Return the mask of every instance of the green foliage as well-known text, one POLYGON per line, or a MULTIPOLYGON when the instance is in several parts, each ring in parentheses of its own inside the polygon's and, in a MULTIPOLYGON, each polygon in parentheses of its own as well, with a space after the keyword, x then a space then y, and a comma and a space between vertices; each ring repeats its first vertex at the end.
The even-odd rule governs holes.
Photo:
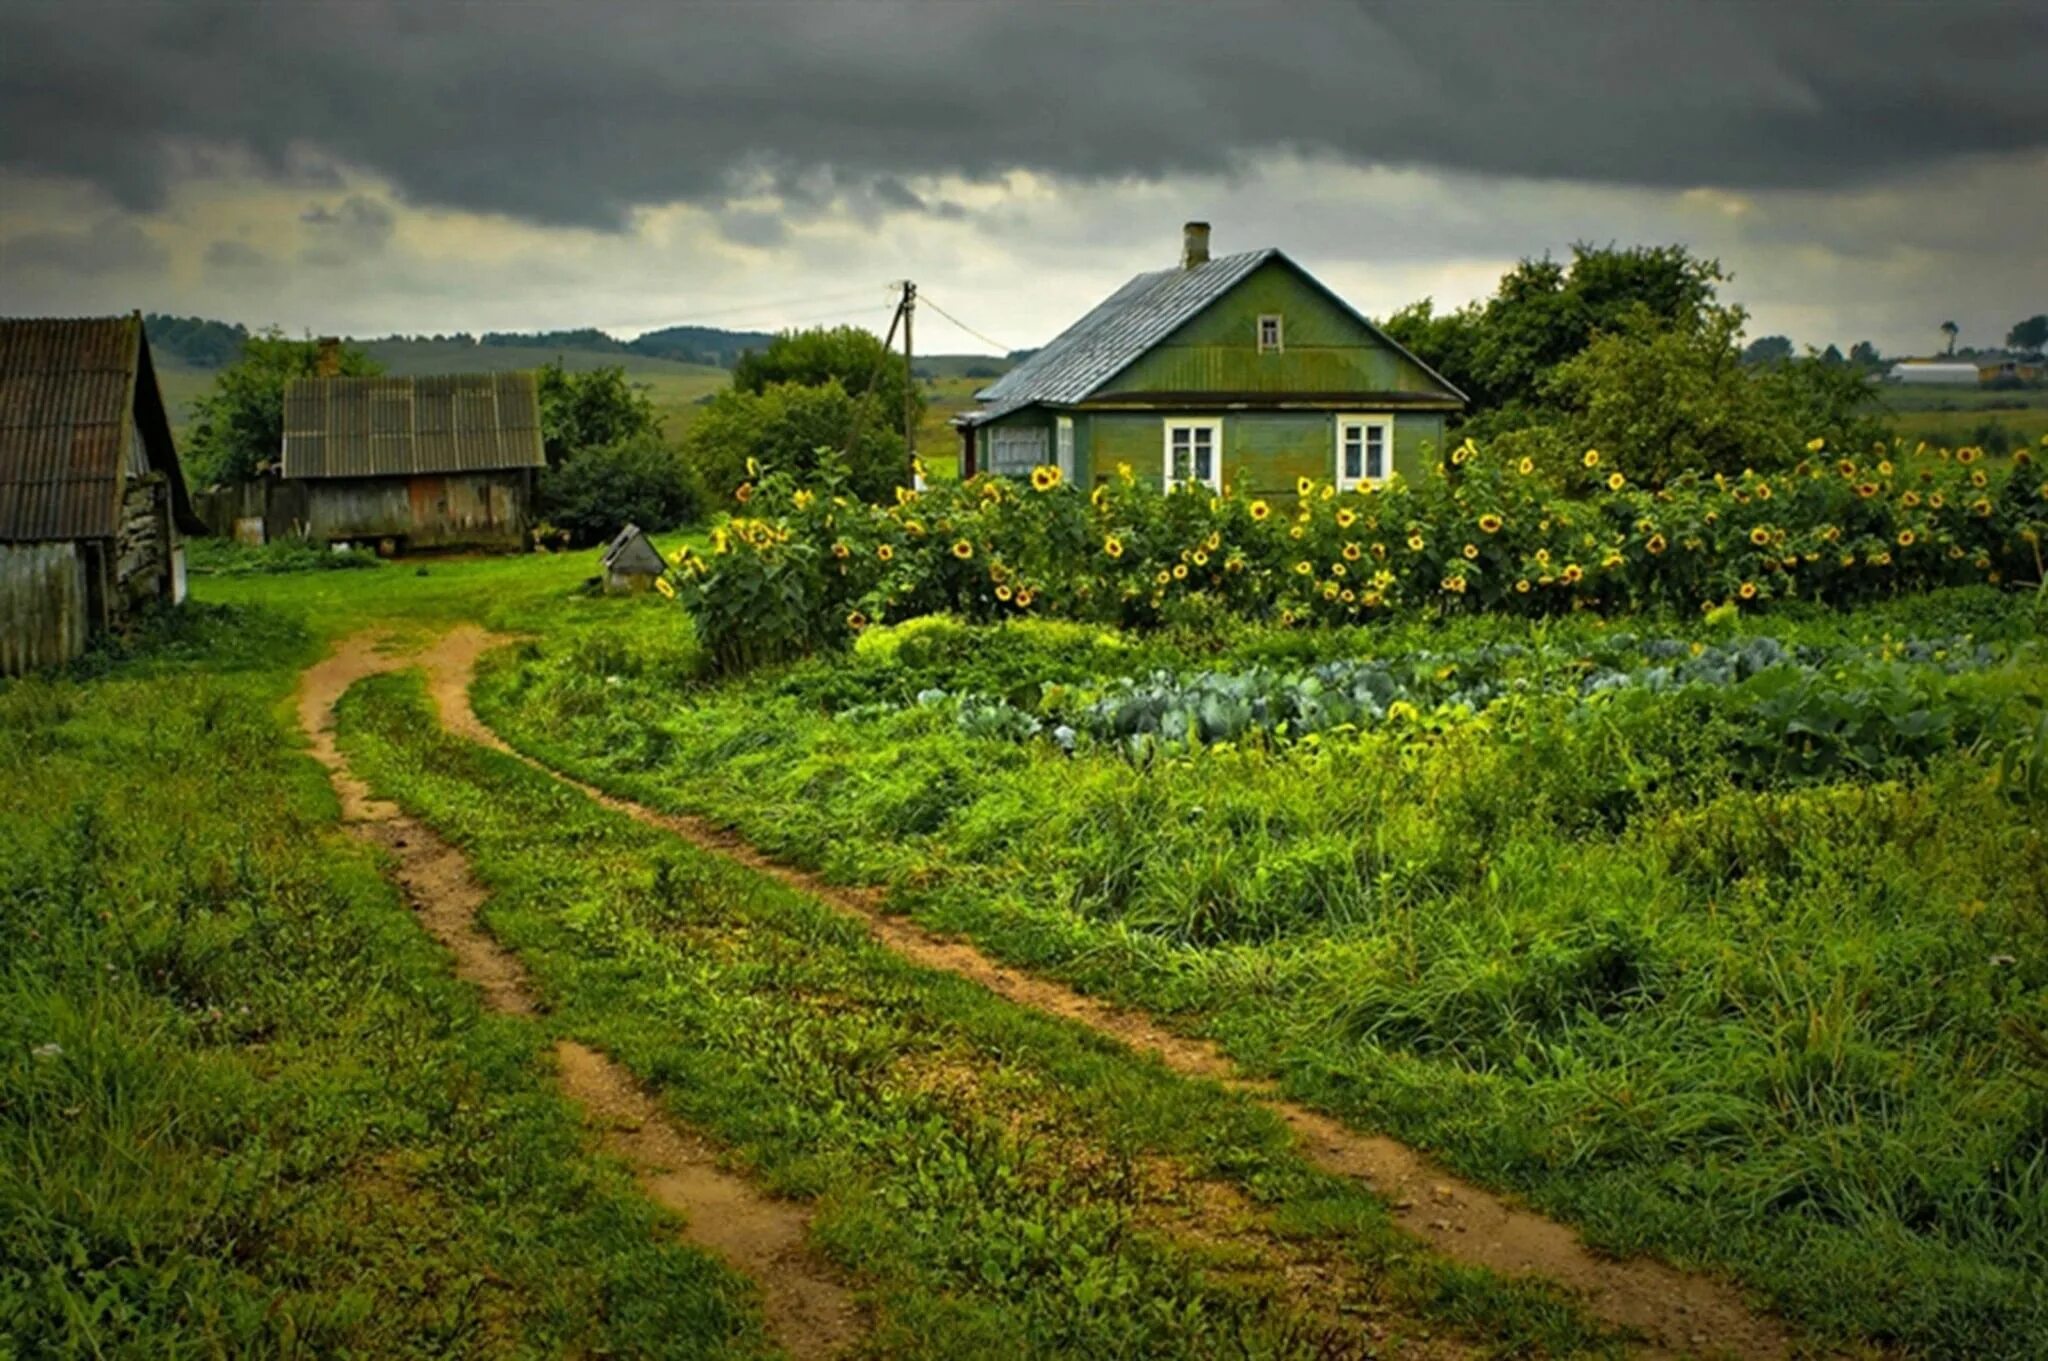
MULTIPOLYGON (((1145 634, 1103 651, 1015 628, 933 623, 893 630, 885 642, 709 688, 659 668, 616 686, 582 637, 561 637, 492 671, 480 688, 486 717, 519 745, 617 792, 733 824, 755 844, 849 882, 881 885, 917 921, 1206 1035, 1331 1113, 1417 1142, 1464 1170, 1568 1217, 1601 1249, 1717 1265, 1847 1350, 2022 1358, 2048 1348, 2048 1181, 2040 1154, 2048 1107, 2038 1035, 2048 1010, 2048 851, 2036 799, 2048 693, 2039 600, 1978 586, 1839 613, 1804 607, 1706 622, 1669 615, 1626 625, 1581 614, 1526 620, 1494 614, 1347 629, 1145 634), (918 698, 934 687, 1001 695, 1046 723, 1168 670, 1186 701, 1274 657, 1392 674, 1416 712, 1267 744, 1249 737, 1133 759, 1110 742, 1060 749, 918 698), (1962 627, 1978 640, 1904 641, 1962 627)), ((680 629, 651 610, 632 625, 646 648, 680 629)), ((1298 684, 1237 697, 1298 704, 1298 684)))
POLYGON ((703 512, 703 493, 694 468, 654 434, 645 433, 614 444, 584 449, 571 459, 542 472, 539 491, 540 514, 547 522, 569 532, 573 544, 586 545, 606 541, 629 522, 648 530, 668 529, 695 521, 703 512))
POLYGON ((384 563, 372 551, 351 547, 337 550, 327 545, 300 538, 277 539, 262 545, 247 545, 228 539, 200 538, 185 541, 188 571, 195 576, 250 576, 306 571, 344 570, 381 567, 384 563))
POLYGON ((560 362, 549 363, 539 371, 538 392, 545 455, 550 468, 557 468, 589 450, 625 445, 660 436, 659 420, 644 388, 629 381, 623 367, 609 366, 578 373, 567 371, 560 362))
POLYGON ((863 327, 849 326, 783 332, 761 350, 744 353, 733 366, 733 389, 738 392, 762 394, 774 385, 790 383, 813 387, 834 383, 856 398, 871 393, 876 400, 871 413, 899 435, 905 434, 905 402, 908 395, 912 426, 924 411, 925 396, 912 380, 900 353, 885 348, 881 339, 863 327))
POLYGON ((333 793, 286 723, 297 669, 319 653, 304 627, 272 612, 187 606, 156 645, 86 674, 0 683, 0 1000, 0 1352, 25 1357, 613 1355, 752 1357, 766 1352, 744 1285, 713 1259, 681 1245, 618 1168, 592 1158, 578 1114, 553 1089, 549 1040, 531 1023, 485 1015, 365 849, 338 831, 333 793))
POLYGON ((146 314, 142 320, 154 353, 173 356, 197 368, 219 368, 233 361, 249 338, 247 327, 196 317, 178 317, 160 314, 146 314))
POLYGON ((2037 354, 2048 348, 2048 314, 2037 314, 2014 325, 2007 333, 2006 344, 2016 350, 2037 354))
POLYGON ((844 469, 844 490, 868 501, 883 499, 910 476, 904 442, 878 397, 855 398, 834 378, 815 385, 778 381, 756 392, 737 387, 714 397, 693 423, 684 441, 685 454, 699 473, 714 505, 728 506, 740 489, 764 475, 780 474, 808 482, 844 469))
MULTIPOLYGON (((193 419, 183 452, 183 465, 195 486, 254 478, 281 457, 283 442, 283 397, 290 380, 316 375, 320 345, 313 340, 291 341, 274 327, 243 339, 237 360, 217 375, 212 390, 192 402, 193 419)), ((345 344, 340 351, 339 373, 346 376, 372 375, 383 371, 358 348, 345 344)))
POLYGON ((1034 613, 1153 628, 1218 613, 1297 626, 1484 611, 1532 615, 1661 607, 1693 612, 1725 601, 1730 611, 1791 599, 1835 604, 1971 581, 2041 580, 2040 539, 2048 529, 2048 479, 2029 457, 1988 468, 1978 451, 1888 448, 1857 456, 1833 455, 1818 437, 1782 473, 1683 477, 1656 491, 1640 487, 1597 447, 1576 455, 1527 439, 1463 445, 1422 481, 1342 494, 1304 480, 1292 505, 1190 489, 1161 493, 1127 472, 1085 495, 1042 467, 1027 484, 990 476, 900 494, 885 508, 842 495, 829 470, 817 488, 775 471, 750 486, 750 512, 713 532, 713 554, 683 561, 678 592, 715 662, 730 669, 845 646, 865 626, 934 612, 985 621, 1034 613))
POLYGON ((1797 352, 1789 338, 1781 335, 1773 335, 1758 338, 1750 342, 1742 352, 1743 363, 1754 364, 1780 363, 1792 360, 1797 352))

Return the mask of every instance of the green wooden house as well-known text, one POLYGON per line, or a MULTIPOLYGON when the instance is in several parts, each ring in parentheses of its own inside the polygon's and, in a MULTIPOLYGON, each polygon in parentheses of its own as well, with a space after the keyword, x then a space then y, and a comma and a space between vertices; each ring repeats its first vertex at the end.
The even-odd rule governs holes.
POLYGON ((1182 267, 1140 275, 976 397, 982 406, 959 417, 962 473, 1024 474, 1049 463, 1084 487, 1109 479, 1123 463, 1144 478, 1236 488, 1254 494, 1292 493, 1300 476, 1350 487, 1400 474, 1412 480, 1442 450, 1446 416, 1464 408, 1465 396, 1276 248, 1210 259, 1207 223, 1186 225, 1182 267))

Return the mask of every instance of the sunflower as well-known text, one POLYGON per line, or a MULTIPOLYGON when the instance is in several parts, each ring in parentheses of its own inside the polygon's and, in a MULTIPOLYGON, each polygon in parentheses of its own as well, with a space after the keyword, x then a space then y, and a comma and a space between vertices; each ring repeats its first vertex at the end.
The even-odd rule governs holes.
POLYGON ((1660 533, 1654 533, 1648 539, 1645 546, 1648 552, 1653 555, 1660 555, 1668 546, 1665 536, 1660 533))
POLYGON ((972 543, 968 540, 963 538, 955 541, 951 547, 951 552, 956 559, 965 560, 970 559, 973 555, 974 549, 972 543))
MULTIPOLYGON (((807 509, 816 501, 815 493, 807 489, 799 488, 792 495, 792 503, 796 509, 801 510, 807 509)), ((898 488, 899 495, 903 489, 898 488)))
POLYGON ((855 610, 848 614, 846 622, 850 630, 858 632, 865 628, 869 622, 867 618, 862 612, 855 610))
POLYGON ((1377 608, 1382 602, 1382 596, 1376 592, 1368 591, 1361 596, 1361 604, 1368 608, 1377 608))
POLYGON ((1857 466, 1852 460, 1845 458, 1838 462, 1837 469, 1841 476, 1845 478, 1853 477, 1857 471, 1857 466))
POLYGON ((1603 569, 1611 569, 1621 566, 1624 561, 1623 555, 1618 550, 1610 550, 1603 556, 1601 564, 1603 569))
POLYGON ((1742 600, 1753 600, 1759 592, 1755 582, 1745 581, 1739 586, 1737 594, 1742 600))
POLYGON ((1583 466, 1589 469, 1597 467, 1600 462, 1600 452, 1595 448, 1588 448, 1582 458, 1583 466))
POLYGON ((1760 525, 1751 530, 1749 536, 1750 541, 1753 545, 1762 546, 1769 544, 1771 540, 1771 533, 1767 527, 1760 525))
POLYGON ((1577 564, 1567 564, 1561 571, 1559 575, 1561 580, 1568 584, 1574 584, 1582 579, 1583 571, 1577 564))
POLYGON ((1347 574, 1347 569, 1344 563, 1340 561, 1332 564, 1330 570, 1331 575, 1338 578, 1344 578, 1347 574))
POLYGON ((1911 547, 1915 541, 1915 533, 1911 528, 1901 529, 1897 537, 1897 543, 1902 547, 1911 547))
POLYGON ((1383 561, 1386 557, 1388 551, 1386 545, 1382 542, 1374 542, 1371 546, 1371 551, 1375 558, 1383 561))
POLYGON ((1527 594, 1531 589, 1531 582, 1525 577, 1517 580, 1514 586, 1515 591, 1519 594, 1527 594))
POLYGON ((1878 494, 1879 488, 1876 483, 1865 482, 1857 485, 1856 494, 1863 499, 1870 499, 1878 494))
POLYGON ((673 599, 676 593, 674 587, 666 576, 656 578, 655 587, 664 597, 673 599))
POLYGON ((1606 483, 1610 491, 1620 491, 1625 484, 1626 480, 1624 474, 1619 471, 1614 471, 1606 478, 1606 483))
POLYGON ((1930 492, 1927 499, 1928 506, 1933 509, 1942 509, 1945 505, 1945 494, 1939 491, 1930 492))
POLYGON ((1819 453, 1825 446, 1826 442, 1824 437, 1815 437, 1807 442, 1805 446, 1806 450, 1811 453, 1819 453))
POLYGON ((1535 465, 1533 458, 1525 456, 1517 463, 1517 470, 1520 475, 1527 476, 1533 473, 1535 465))
POLYGON ((1296 487, 1297 495, 1301 497, 1308 497, 1314 489, 1314 480, 1306 476, 1302 476, 1297 479, 1296 487))
POLYGON ((1033 468, 1030 479, 1034 490, 1041 492, 1049 491, 1060 485, 1062 474, 1058 467, 1050 465, 1041 465, 1033 468))
POLYGON ((1342 557, 1347 561, 1357 562, 1363 554, 1359 546, 1354 542, 1347 542, 1341 549, 1342 557))
POLYGON ((1909 490, 1901 496, 1901 504, 1906 507, 1911 508, 1919 506, 1922 500, 1920 494, 1913 490, 1909 490))
POLYGON ((734 493, 735 499, 742 504, 749 503, 755 490, 751 482, 740 484, 734 493))
POLYGON ((1155 578, 1156 584, 1163 586, 1171 581, 1172 577, 1169 571, 1162 569, 1157 574, 1155 578))
MULTIPOLYGON (((894 488, 895 498, 899 506, 907 506, 916 500, 918 494, 914 489, 901 486, 894 488)), ((799 492, 799 497, 804 496, 808 494, 799 492)), ((800 508, 804 503, 800 501, 800 508)))
POLYGON ((1974 447, 1967 446, 1957 450, 1955 456, 1958 463, 1966 465, 1972 464, 1977 460, 1980 451, 1974 447))
POLYGON ((1005 602, 1010 601, 1014 594, 1012 587, 1007 584, 997 585, 994 592, 998 600, 1005 602))
POLYGON ((1893 474, 1894 470, 1892 463, 1888 460, 1880 460, 1876 466, 1877 471, 1881 477, 1889 477, 1893 474))
POLYGON ((1548 565, 1551 558, 1551 554, 1547 548, 1539 548, 1534 555, 1534 560, 1540 565, 1548 565))
POLYGON ((1324 600, 1335 600, 1341 592, 1337 582, 1331 581, 1323 584, 1321 590, 1324 600))
POLYGON ((1988 485, 1988 476, 1983 469, 1975 469, 1971 472, 1969 480, 1973 488, 1982 489, 1988 485))
POLYGON ((1356 512, 1347 506, 1336 511, 1335 519, 1337 524, 1340 528, 1349 528, 1354 524, 1357 518, 1356 512))
POLYGON ((1468 542, 1463 547, 1461 551, 1464 557, 1468 560, 1476 560, 1479 554, 1479 551, 1476 545, 1468 542))
POLYGON ((1302 525, 1297 524, 1289 528, 1289 538, 1299 541, 1305 537, 1305 530, 1302 525))
POLYGON ((1119 538, 1113 535, 1105 538, 1103 549, 1104 554, 1113 559, 1119 558, 1123 555, 1124 547, 1119 538))
POLYGON ((1484 533, 1491 534, 1497 533, 1501 529, 1503 522, 1498 514, 1488 513, 1480 516, 1477 522, 1478 526, 1484 533))
POLYGON ((1099 508, 1105 504, 1107 497, 1107 484, 1099 484, 1089 493, 1092 504, 1099 508))
POLYGON ((1309 576, 1313 574, 1313 565, 1309 562, 1304 560, 1296 563, 1294 570, 1298 575, 1309 576))
POLYGON ((894 559, 894 549, 892 545, 884 543, 877 546, 877 556, 880 561, 888 562, 894 559))
POLYGON ((1175 580, 1185 580, 1188 574, 1188 566, 1184 563, 1176 563, 1171 570, 1172 575, 1175 580))
POLYGON ((1420 552, 1424 549, 1424 538, 1420 532, 1413 532, 1408 537, 1407 542, 1411 551, 1420 552))
POLYGON ((1016 593, 1014 602, 1018 608, 1029 608, 1035 598, 1035 592, 1027 588, 1021 588, 1016 593))
POLYGON ((850 556, 851 551, 848 545, 842 541, 833 543, 831 551, 834 557, 843 560, 850 556))
POLYGON ((1980 517, 1985 517, 1990 515, 1992 511, 1992 503, 1988 498, 1980 497, 1973 501, 1970 505, 1971 512, 1980 517))
POLYGON ((1192 554, 1190 559, 1194 566, 1199 567, 1207 565, 1209 558, 1206 549, 1197 549, 1192 554))
POLYGON ((1263 500, 1254 500, 1249 507, 1249 512, 1254 521, 1262 521, 1268 518, 1271 512, 1270 506, 1263 500))

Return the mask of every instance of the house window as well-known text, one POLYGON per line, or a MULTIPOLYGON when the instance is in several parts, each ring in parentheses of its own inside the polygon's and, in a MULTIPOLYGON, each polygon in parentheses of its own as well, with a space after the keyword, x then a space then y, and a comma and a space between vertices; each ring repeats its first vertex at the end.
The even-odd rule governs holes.
POLYGON ((1026 476, 1034 468, 1046 462, 1047 432, 1043 427, 1009 427, 997 426, 990 430, 987 471, 993 474, 1012 476, 1026 476))
POLYGON ((1165 422, 1165 479, 1169 488, 1187 482, 1204 484, 1220 492, 1223 487, 1221 448, 1222 420, 1211 418, 1198 420, 1172 419, 1165 422))
POLYGON ((1059 415, 1056 419, 1056 460, 1058 469, 1064 479, 1071 480, 1075 473, 1074 458, 1075 450, 1073 417, 1059 415))
POLYGON ((1392 471, 1392 418, 1388 416, 1338 416, 1336 423, 1336 481, 1340 490, 1384 482, 1392 471))
POLYGON ((1283 338, 1282 319, 1279 314, 1263 314, 1257 320, 1257 347, 1260 353, 1281 351, 1283 338))

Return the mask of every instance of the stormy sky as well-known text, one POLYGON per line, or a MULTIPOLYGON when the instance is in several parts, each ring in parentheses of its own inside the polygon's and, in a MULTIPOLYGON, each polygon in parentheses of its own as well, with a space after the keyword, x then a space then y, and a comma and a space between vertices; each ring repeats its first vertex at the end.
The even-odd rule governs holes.
MULTIPOLYGON (((1620 0, 1614 3, 979 3, 646 3, 406 0, 0 0, 0 312, 67 314, 143 308, 359 334, 598 325, 624 334, 681 321, 747 327, 886 319, 888 279, 915 277, 928 299, 1004 347, 1038 344, 1134 271, 1172 264, 1184 218, 1212 220, 1219 252, 1278 244, 1373 315, 1429 294, 1450 305, 1484 293, 1515 258, 1592 242, 1686 242, 1732 268, 1755 333, 1924 353, 1947 318, 1982 346, 2048 302, 2048 5, 2036 0, 1620 0)), ((920 349, 989 349, 926 309, 920 349)))

